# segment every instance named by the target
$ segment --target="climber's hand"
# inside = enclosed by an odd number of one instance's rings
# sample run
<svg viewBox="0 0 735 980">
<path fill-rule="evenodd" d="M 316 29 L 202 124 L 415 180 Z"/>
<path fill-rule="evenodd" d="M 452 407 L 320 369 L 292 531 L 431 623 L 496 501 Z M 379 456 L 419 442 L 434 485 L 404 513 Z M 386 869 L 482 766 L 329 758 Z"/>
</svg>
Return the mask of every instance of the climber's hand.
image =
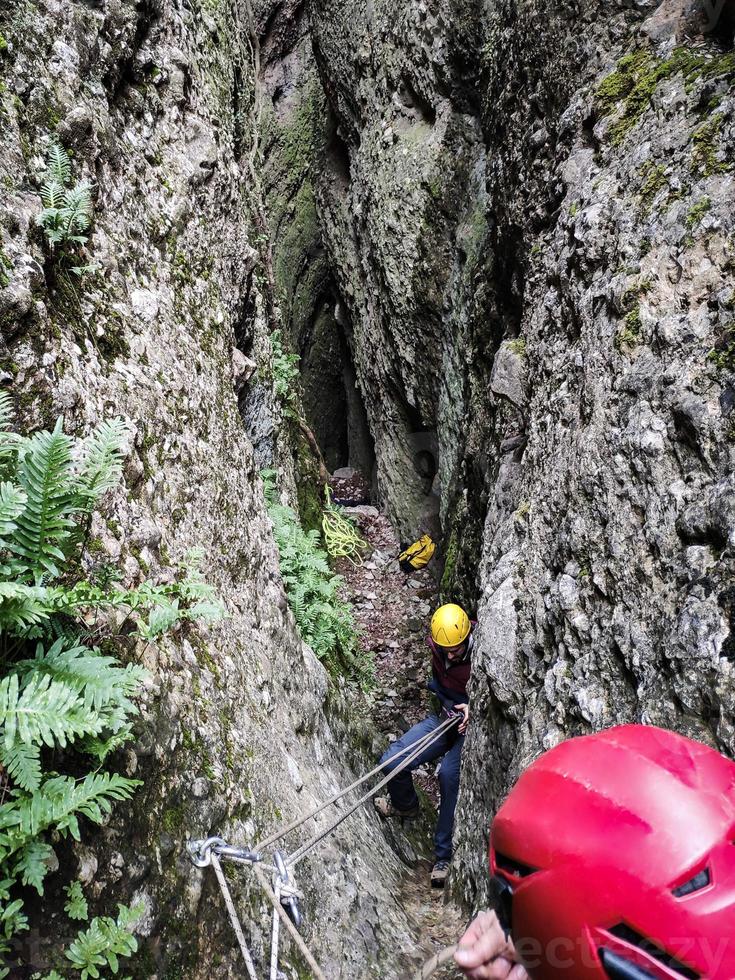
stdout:
<svg viewBox="0 0 735 980">
<path fill-rule="evenodd" d="M 486 911 L 480 913 L 471 924 L 459 942 L 459 947 L 455 954 L 455 962 L 469 980 L 528 980 L 528 976 L 524 968 L 516 962 L 517 957 L 511 940 L 506 938 L 495 912 Z"/>
<path fill-rule="evenodd" d="M 459 723 L 458 731 L 461 735 L 465 732 L 468 724 L 469 716 L 469 708 L 468 704 L 458 704 L 454 706 L 456 713 L 462 713 L 464 719 Z"/>
</svg>

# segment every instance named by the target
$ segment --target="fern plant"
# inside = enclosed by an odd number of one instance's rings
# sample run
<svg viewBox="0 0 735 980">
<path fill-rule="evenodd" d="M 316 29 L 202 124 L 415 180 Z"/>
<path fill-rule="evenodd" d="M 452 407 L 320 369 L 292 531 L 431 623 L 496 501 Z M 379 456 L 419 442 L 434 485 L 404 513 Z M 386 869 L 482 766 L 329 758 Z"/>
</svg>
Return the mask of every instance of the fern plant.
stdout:
<svg viewBox="0 0 735 980">
<path fill-rule="evenodd" d="M 299 374 L 298 366 L 300 359 L 298 355 L 290 353 L 285 349 L 281 330 L 275 330 L 270 336 L 273 367 L 273 390 L 286 415 L 297 418 L 297 390 L 296 385 Z"/>
<path fill-rule="evenodd" d="M 358 654 L 356 625 L 350 609 L 339 593 L 343 580 L 332 572 L 327 555 L 321 548 L 318 531 L 304 531 L 293 509 L 277 502 L 274 472 L 266 470 L 261 474 L 264 481 L 267 507 L 279 553 L 280 568 L 289 603 L 302 636 L 333 674 L 345 674 L 365 686 L 369 686 L 371 681 L 371 666 Z"/>
<path fill-rule="evenodd" d="M 123 608 L 138 637 L 151 640 L 189 620 L 220 618 L 223 611 L 192 562 L 176 582 L 161 586 L 145 583 L 134 589 L 122 589 L 115 580 L 97 585 L 83 576 L 82 558 L 91 518 L 103 495 L 119 482 L 122 469 L 121 447 L 128 428 L 119 419 L 101 423 L 88 439 L 72 439 L 59 420 L 53 430 L 22 436 L 12 431 L 11 399 L 7 392 L 0 392 L 0 955 L 9 953 L 14 935 L 29 927 L 17 889 L 30 886 L 42 895 L 53 853 L 50 837 L 81 838 L 80 817 L 99 824 L 104 821 L 116 802 L 128 800 L 139 782 L 99 768 L 115 751 L 131 739 L 136 694 L 146 673 L 137 664 L 124 664 L 96 647 L 84 622 L 111 608 Z M 74 965 L 84 976 L 97 977 L 100 965 L 112 969 L 118 955 L 125 955 L 132 938 L 119 921 L 95 920 L 76 946 Z M 57 768 L 69 757 L 75 775 L 48 769 L 51 749 Z M 116 636 L 99 626 L 95 634 L 113 644 Z M 78 893 L 68 896 L 75 914 L 82 908 Z M 65 161 L 60 157 L 55 164 L 62 180 Z M 0 966 L 0 979 L 9 970 Z"/>
<path fill-rule="evenodd" d="M 91 195 L 92 185 L 87 181 L 72 182 L 72 169 L 69 154 L 58 142 L 52 142 L 47 152 L 45 176 L 40 190 L 42 209 L 35 221 L 43 230 L 53 256 L 57 258 L 63 266 L 80 278 L 98 269 L 97 264 L 80 262 L 78 258 L 80 248 L 88 243 L 88 233 L 92 223 L 94 207 Z"/>
</svg>

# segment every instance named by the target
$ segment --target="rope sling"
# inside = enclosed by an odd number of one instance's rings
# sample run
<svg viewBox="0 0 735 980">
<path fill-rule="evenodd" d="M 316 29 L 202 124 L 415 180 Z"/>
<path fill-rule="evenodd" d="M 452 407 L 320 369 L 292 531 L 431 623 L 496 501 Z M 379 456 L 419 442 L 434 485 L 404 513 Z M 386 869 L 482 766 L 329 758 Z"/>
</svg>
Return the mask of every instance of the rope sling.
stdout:
<svg viewBox="0 0 735 980">
<path fill-rule="evenodd" d="M 292 869 L 361 806 L 461 720 L 459 716 L 451 716 L 418 741 L 396 752 L 390 761 L 404 757 L 402 761 L 346 811 L 285 858 L 280 851 L 275 851 L 271 860 L 264 859 L 262 852 L 319 814 L 383 770 L 380 764 L 320 805 L 260 841 L 254 849 L 234 847 L 221 838 L 215 837 L 187 842 L 187 849 L 193 864 L 198 868 L 213 867 L 247 971 L 249 980 L 257 980 L 254 964 L 220 861 L 224 858 L 252 868 L 258 882 L 273 906 L 273 920 L 271 932 L 270 980 L 278 980 L 278 950 L 280 934 L 280 922 L 284 925 L 318 980 L 326 978 L 298 930 L 301 920 L 299 899 L 303 897 L 293 884 Z M 272 888 L 264 870 L 265 865 L 271 869 L 274 884 Z M 437 964 L 429 973 L 418 973 L 418 979 L 431 976 L 441 963 Z"/>
</svg>

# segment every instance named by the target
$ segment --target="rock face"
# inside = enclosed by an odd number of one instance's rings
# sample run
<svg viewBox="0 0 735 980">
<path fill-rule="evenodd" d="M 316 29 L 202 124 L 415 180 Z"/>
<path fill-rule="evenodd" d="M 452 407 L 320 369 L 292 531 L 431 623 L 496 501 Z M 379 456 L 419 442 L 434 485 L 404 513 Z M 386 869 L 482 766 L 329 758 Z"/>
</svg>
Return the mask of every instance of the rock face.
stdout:
<svg viewBox="0 0 735 980">
<path fill-rule="evenodd" d="M 471 904 L 484 896 L 486 831 L 490 816 L 525 763 L 566 736 L 633 719 L 671 727 L 734 753 L 735 373 L 733 155 L 735 116 L 732 18 L 686 0 L 552 0 L 283 1 L 168 0 L 0 1 L 0 100 L 3 119 L 0 279 L 1 379 L 14 390 L 25 425 L 49 424 L 59 413 L 80 430 L 114 413 L 132 421 L 125 485 L 93 533 L 130 582 L 165 575 L 198 545 L 231 616 L 222 626 L 136 653 L 152 671 L 137 742 L 125 763 L 146 785 L 103 830 L 61 856 L 82 875 L 97 911 L 138 897 L 147 908 L 135 977 L 225 977 L 238 970 L 232 935 L 209 880 L 191 869 L 181 850 L 185 838 L 217 831 L 242 842 L 330 794 L 365 764 L 321 667 L 299 640 L 286 606 L 256 470 L 276 467 L 286 498 L 294 499 L 306 449 L 274 399 L 268 333 L 278 327 L 303 359 L 306 414 L 333 466 L 350 463 L 369 475 L 375 455 L 379 494 L 404 538 L 428 528 L 444 539 L 444 593 L 476 608 L 479 623 L 470 730 L 458 813 L 455 885 Z M 371 813 L 360 813 L 299 875 L 313 916 L 306 934 L 329 976 L 402 976 L 414 952 L 409 925 L 394 896 L 397 869 Z M 84 260 L 99 270 L 61 276 L 36 225 L 43 158 L 52 137 L 72 151 L 74 178 L 94 181 L 95 222 Z M 255 888 L 240 890 L 258 957 L 267 949 L 267 909 Z M 54 935 L 66 928 L 51 909 Z"/>
<path fill-rule="evenodd" d="M 426 491 L 417 468 L 417 447 L 435 446 L 446 559 L 445 592 L 477 606 L 480 636 L 473 697 L 475 721 L 468 740 L 458 815 L 459 884 L 468 900 L 481 899 L 486 882 L 485 845 L 488 820 L 519 771 L 534 755 L 569 735 L 635 719 L 674 728 L 733 754 L 733 551 L 735 544 L 733 393 L 733 211 L 734 71 L 731 19 L 708 23 L 697 4 L 681 2 L 601 3 L 541 2 L 352 4 L 312 0 L 310 7 L 316 56 L 335 120 L 317 178 L 325 238 L 351 321 L 349 338 L 375 441 L 380 492 L 402 530 L 415 531 L 426 518 Z"/>
<path fill-rule="evenodd" d="M 133 651 L 151 671 L 136 741 L 119 764 L 144 782 L 132 804 L 121 804 L 101 832 L 85 832 L 82 845 L 59 844 L 61 870 L 35 925 L 32 965 L 42 969 L 48 943 L 69 934 L 59 879 L 80 875 L 94 913 L 114 911 L 116 902 L 144 902 L 140 955 L 125 970 L 138 978 L 240 976 L 239 954 L 211 872 L 195 871 L 184 852 L 185 840 L 215 833 L 245 844 L 308 809 L 354 778 L 350 764 L 367 764 L 339 696 L 328 688 L 325 671 L 299 639 L 285 599 L 257 469 L 266 463 L 280 470 L 284 492 L 293 494 L 293 459 L 273 394 L 267 331 L 277 323 L 257 231 L 262 204 L 249 167 L 258 137 L 249 9 L 220 3 L 45 2 L 0 4 L 0 98 L 3 114 L 0 294 L 3 382 L 14 393 L 24 426 L 46 425 L 63 413 L 68 427 L 83 431 L 98 419 L 118 414 L 131 422 L 124 486 L 92 530 L 100 555 L 122 569 L 128 585 L 145 578 L 164 582 L 192 546 L 204 550 L 204 572 L 227 604 L 227 622 Z M 392 895 L 397 867 L 371 811 L 357 813 L 298 873 L 305 894 L 306 936 L 328 975 L 401 976 L 414 952 L 405 917 Z M 84 260 L 100 267 L 80 279 L 54 265 L 35 222 L 44 154 L 52 137 L 72 152 L 74 178 L 94 181 L 94 224 Z M 232 881 L 259 965 L 269 947 L 269 907 L 251 878 L 243 874 Z M 283 967 L 294 977 L 304 964 L 288 949 Z M 312 821 L 301 831 L 301 841 L 316 829 Z"/>
</svg>

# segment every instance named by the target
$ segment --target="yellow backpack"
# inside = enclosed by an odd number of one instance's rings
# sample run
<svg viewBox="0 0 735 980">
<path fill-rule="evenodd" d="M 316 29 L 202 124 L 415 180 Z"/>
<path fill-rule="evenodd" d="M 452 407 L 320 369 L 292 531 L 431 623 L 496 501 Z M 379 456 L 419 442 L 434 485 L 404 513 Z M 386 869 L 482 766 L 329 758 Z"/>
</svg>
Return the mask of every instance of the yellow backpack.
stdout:
<svg viewBox="0 0 735 980">
<path fill-rule="evenodd" d="M 420 569 L 426 566 L 433 556 L 437 547 L 429 535 L 424 535 L 418 540 L 406 548 L 398 557 L 399 564 L 402 570 L 407 573 Z"/>
</svg>

